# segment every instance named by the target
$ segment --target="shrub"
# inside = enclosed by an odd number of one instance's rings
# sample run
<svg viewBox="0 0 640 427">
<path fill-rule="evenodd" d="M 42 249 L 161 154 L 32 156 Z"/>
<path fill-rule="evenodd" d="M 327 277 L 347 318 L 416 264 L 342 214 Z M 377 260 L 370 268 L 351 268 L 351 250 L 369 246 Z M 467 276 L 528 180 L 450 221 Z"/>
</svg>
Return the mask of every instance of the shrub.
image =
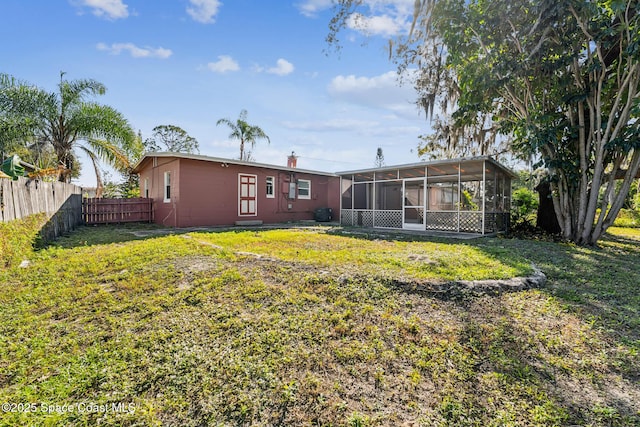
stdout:
<svg viewBox="0 0 640 427">
<path fill-rule="evenodd" d="M 523 224 L 531 224 L 535 221 L 536 213 L 539 203 L 536 193 L 526 188 L 521 188 L 516 190 L 515 190 L 512 196 L 512 207 L 511 212 L 512 218 L 512 222 L 515 226 Z"/>
<path fill-rule="evenodd" d="M 640 227 L 640 210 L 621 209 L 615 221 L 614 222 L 614 226 L 623 227 Z"/>
</svg>

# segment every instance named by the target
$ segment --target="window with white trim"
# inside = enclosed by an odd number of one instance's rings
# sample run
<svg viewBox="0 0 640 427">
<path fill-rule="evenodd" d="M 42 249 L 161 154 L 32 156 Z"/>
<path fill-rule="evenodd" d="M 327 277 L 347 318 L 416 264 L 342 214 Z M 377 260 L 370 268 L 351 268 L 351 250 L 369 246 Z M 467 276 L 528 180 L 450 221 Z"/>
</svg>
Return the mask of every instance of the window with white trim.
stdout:
<svg viewBox="0 0 640 427">
<path fill-rule="evenodd" d="M 266 197 L 269 198 L 273 198 L 275 197 L 274 193 L 274 189 L 275 179 L 273 176 L 267 176 L 266 179 Z"/>
<path fill-rule="evenodd" d="M 311 181 L 309 180 L 299 179 L 298 182 L 298 199 L 311 199 Z"/>
<path fill-rule="evenodd" d="M 171 173 L 170 171 L 166 171 L 165 173 L 164 171 L 164 201 L 165 203 L 169 203 L 171 198 Z"/>
<path fill-rule="evenodd" d="M 149 197 L 149 182 L 148 178 L 145 178 L 144 183 L 144 197 L 147 198 Z"/>
</svg>

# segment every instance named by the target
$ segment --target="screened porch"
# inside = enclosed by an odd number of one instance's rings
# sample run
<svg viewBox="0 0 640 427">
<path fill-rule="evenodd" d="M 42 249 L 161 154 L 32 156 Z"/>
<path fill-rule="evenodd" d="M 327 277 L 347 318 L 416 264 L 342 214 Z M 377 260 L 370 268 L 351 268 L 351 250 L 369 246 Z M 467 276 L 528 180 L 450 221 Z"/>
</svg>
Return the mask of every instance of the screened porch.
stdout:
<svg viewBox="0 0 640 427">
<path fill-rule="evenodd" d="M 337 173 L 341 176 L 341 212 L 340 219 L 341 225 L 383 228 L 419 230 L 436 230 L 485 234 L 507 231 L 509 223 L 512 172 L 489 157 L 438 161 Z"/>
</svg>

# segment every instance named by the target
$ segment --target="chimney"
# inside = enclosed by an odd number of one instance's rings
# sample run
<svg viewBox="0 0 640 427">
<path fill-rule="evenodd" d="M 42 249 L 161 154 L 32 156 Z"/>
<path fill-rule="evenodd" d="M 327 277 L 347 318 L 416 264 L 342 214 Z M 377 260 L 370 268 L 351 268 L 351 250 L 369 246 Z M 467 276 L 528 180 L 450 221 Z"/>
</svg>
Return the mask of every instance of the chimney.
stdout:
<svg viewBox="0 0 640 427">
<path fill-rule="evenodd" d="M 297 166 L 297 155 L 296 157 L 295 152 L 292 151 L 291 155 L 287 157 L 287 167 L 290 168 L 296 168 Z"/>
</svg>

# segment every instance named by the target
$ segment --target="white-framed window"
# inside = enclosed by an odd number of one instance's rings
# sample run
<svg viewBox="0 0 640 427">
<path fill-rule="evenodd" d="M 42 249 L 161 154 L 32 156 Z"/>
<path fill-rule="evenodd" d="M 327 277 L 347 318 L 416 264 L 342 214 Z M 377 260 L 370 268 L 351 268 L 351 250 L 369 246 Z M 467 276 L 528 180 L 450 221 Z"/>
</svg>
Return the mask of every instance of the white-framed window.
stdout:
<svg viewBox="0 0 640 427">
<path fill-rule="evenodd" d="M 171 199 L 171 173 L 170 171 L 166 171 L 165 173 L 164 171 L 164 201 L 165 203 L 169 203 Z"/>
<path fill-rule="evenodd" d="M 311 199 L 311 181 L 309 180 L 299 179 L 298 182 L 298 199 Z"/>
<path fill-rule="evenodd" d="M 145 178 L 144 183 L 144 193 L 143 197 L 148 198 L 149 196 L 149 182 L 148 178 Z"/>
<path fill-rule="evenodd" d="M 274 188 L 275 182 L 275 178 L 272 176 L 267 176 L 266 179 L 266 197 L 269 198 L 273 198 L 275 197 Z"/>
</svg>

